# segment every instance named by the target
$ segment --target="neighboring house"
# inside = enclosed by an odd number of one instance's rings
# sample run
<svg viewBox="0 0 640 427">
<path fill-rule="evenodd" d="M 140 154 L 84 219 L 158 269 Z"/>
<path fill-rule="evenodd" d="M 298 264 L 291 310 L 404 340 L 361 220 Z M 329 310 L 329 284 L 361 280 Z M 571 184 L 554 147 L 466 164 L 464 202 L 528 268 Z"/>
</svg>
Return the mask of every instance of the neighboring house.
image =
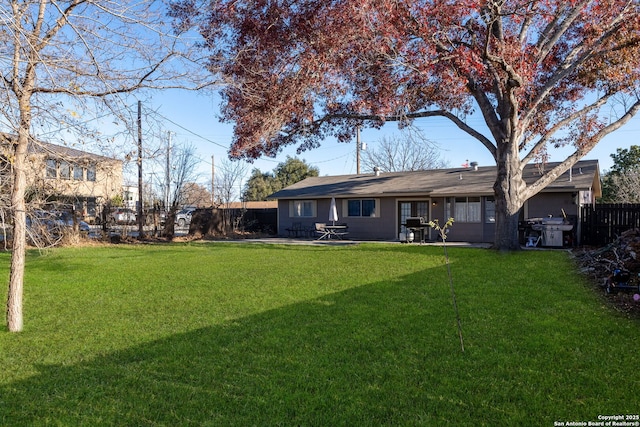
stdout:
<svg viewBox="0 0 640 427">
<path fill-rule="evenodd" d="M 31 200 L 37 199 L 42 202 L 54 202 L 73 205 L 82 219 L 92 220 L 101 206 L 115 196 L 122 194 L 122 161 L 90 153 L 72 148 L 39 141 L 31 141 L 28 148 L 27 191 L 27 197 Z M 10 177 L 10 158 L 12 150 L 11 144 L 15 137 L 5 134 L 0 134 L 0 162 L 7 166 L 4 170 L 6 175 Z"/>
<path fill-rule="evenodd" d="M 448 241 L 493 242 L 495 230 L 495 205 L 493 187 L 496 177 L 496 167 L 492 166 L 375 174 L 311 177 L 276 192 L 269 197 L 278 201 L 278 235 L 287 236 L 286 230 L 294 225 L 310 228 L 316 223 L 330 223 L 329 214 L 331 199 L 336 198 L 339 222 L 348 224 L 349 238 L 364 240 L 398 240 L 401 233 L 405 232 L 404 224 L 407 217 L 424 217 L 426 221 L 437 219 L 443 225 L 449 217 L 453 217 L 455 221 L 448 234 Z M 529 218 L 566 217 L 574 225 L 573 238 L 579 238 L 579 220 L 580 206 L 594 202 L 601 194 L 599 167 L 597 160 L 585 160 L 579 162 L 541 192 L 527 201 L 520 214 L 522 221 Z M 544 165 L 530 164 L 525 167 L 524 177 L 527 182 L 532 182 L 544 172 Z M 433 230 L 427 230 L 426 238 L 433 241 L 437 236 Z M 547 164 L 545 169 L 550 169 L 556 164 Z"/>
<path fill-rule="evenodd" d="M 138 206 L 139 202 L 139 187 L 132 185 L 124 185 L 122 189 L 123 197 L 123 203 L 124 207 L 132 210 L 137 211 Z"/>
</svg>

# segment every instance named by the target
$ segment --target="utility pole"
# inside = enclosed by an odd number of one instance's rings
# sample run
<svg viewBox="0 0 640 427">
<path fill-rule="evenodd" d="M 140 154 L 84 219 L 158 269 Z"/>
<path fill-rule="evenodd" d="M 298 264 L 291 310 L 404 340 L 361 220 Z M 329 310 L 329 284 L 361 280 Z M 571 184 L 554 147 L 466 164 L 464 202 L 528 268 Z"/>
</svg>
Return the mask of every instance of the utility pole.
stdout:
<svg viewBox="0 0 640 427">
<path fill-rule="evenodd" d="M 361 156 L 360 154 L 361 150 L 366 150 L 366 143 L 361 142 L 360 135 L 361 126 L 357 126 L 356 131 L 356 146 L 357 144 L 356 152 L 357 174 L 361 174 Z"/>
<path fill-rule="evenodd" d="M 143 183 L 142 160 L 142 116 L 141 109 L 142 111 L 141 101 L 138 101 L 138 114 L 137 118 L 138 130 L 138 157 L 137 161 L 138 167 L 138 196 L 137 217 L 139 237 L 140 239 L 144 238 L 144 228 L 143 205 Z"/>
<path fill-rule="evenodd" d="M 360 137 L 360 126 L 357 126 L 356 131 L 356 147 L 357 145 L 356 154 L 357 172 L 356 172 L 359 176 L 361 170 L 360 165 L 360 144 L 361 146 Z"/>
<path fill-rule="evenodd" d="M 168 140 L 166 150 L 166 171 L 165 180 L 165 208 L 167 213 L 170 208 L 170 187 L 171 189 L 170 183 L 171 179 L 170 168 L 171 139 L 172 132 L 168 130 Z"/>
</svg>

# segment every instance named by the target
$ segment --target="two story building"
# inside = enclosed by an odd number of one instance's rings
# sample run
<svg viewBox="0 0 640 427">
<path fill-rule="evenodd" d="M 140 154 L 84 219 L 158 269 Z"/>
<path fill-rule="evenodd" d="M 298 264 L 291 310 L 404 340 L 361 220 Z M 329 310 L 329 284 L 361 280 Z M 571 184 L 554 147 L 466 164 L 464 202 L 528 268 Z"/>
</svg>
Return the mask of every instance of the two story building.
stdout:
<svg viewBox="0 0 640 427">
<path fill-rule="evenodd" d="M 101 206 L 122 193 L 122 162 L 119 160 L 64 146 L 33 140 L 29 143 L 28 152 L 27 187 L 27 201 L 37 206 L 58 205 L 73 206 L 80 219 L 87 221 L 93 221 L 99 213 Z M 11 158 L 16 136 L 0 133 L 0 161 L 2 173 L 1 183 L 3 193 L 7 194 L 10 187 L 12 177 L 11 168 Z"/>
</svg>

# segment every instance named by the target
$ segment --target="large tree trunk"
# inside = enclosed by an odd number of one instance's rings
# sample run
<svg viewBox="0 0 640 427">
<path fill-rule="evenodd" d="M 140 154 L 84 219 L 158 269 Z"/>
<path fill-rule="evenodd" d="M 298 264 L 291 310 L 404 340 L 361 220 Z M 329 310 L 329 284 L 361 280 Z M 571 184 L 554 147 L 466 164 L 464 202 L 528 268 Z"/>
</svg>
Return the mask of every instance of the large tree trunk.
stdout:
<svg viewBox="0 0 640 427">
<path fill-rule="evenodd" d="M 20 332 L 23 327 L 23 281 L 25 265 L 26 239 L 26 205 L 25 200 L 26 178 L 25 170 L 28 142 L 28 131 L 20 128 L 18 142 L 15 148 L 14 171 L 14 180 L 11 198 L 13 210 L 13 244 L 7 305 L 7 327 L 10 332 Z"/>
<path fill-rule="evenodd" d="M 494 247 L 499 250 L 511 251 L 520 249 L 520 245 L 518 237 L 518 223 L 520 210 L 526 200 L 526 185 L 522 175 L 521 166 L 517 150 L 511 149 L 509 150 L 500 150 L 497 157 L 497 177 L 494 185 L 496 217 L 496 227 L 494 243 Z M 512 144 L 505 144 L 508 146 Z"/>
<path fill-rule="evenodd" d="M 165 219 L 165 223 L 163 231 L 164 237 L 170 240 L 175 236 L 175 222 L 177 211 L 178 204 L 173 203 L 168 211 Z"/>
</svg>

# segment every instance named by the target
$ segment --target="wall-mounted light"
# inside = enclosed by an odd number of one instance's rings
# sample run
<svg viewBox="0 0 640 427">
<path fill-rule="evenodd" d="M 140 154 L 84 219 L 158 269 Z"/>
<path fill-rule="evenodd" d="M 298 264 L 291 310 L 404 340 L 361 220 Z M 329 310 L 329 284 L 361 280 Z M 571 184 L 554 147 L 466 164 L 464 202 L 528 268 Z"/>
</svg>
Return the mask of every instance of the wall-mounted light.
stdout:
<svg viewBox="0 0 640 427">
<path fill-rule="evenodd" d="M 432 200 L 432 206 L 434 206 L 434 207 L 438 205 L 438 202 L 434 200 L 433 202 Z"/>
</svg>

